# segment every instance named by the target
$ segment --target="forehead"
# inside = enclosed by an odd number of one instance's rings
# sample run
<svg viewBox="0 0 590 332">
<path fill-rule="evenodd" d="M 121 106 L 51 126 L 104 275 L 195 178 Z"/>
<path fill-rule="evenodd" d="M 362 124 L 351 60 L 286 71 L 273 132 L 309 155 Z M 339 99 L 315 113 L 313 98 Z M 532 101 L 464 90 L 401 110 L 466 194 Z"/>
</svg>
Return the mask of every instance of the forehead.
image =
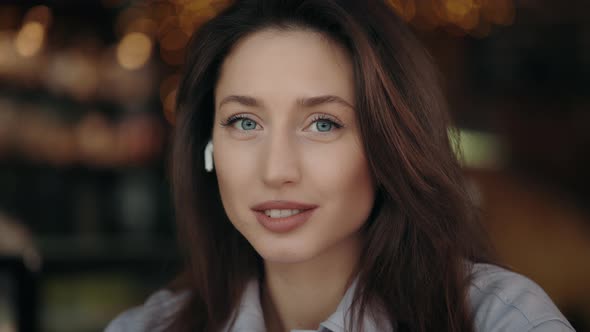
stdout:
<svg viewBox="0 0 590 332">
<path fill-rule="evenodd" d="M 321 94 L 328 94 L 337 95 L 353 103 L 353 78 L 351 62 L 347 53 L 342 47 L 322 34 L 308 30 L 287 30 L 267 29 L 252 34 L 243 39 L 237 44 L 224 61 L 216 89 L 216 99 L 226 94 L 244 94 L 264 98 L 271 96 L 276 98 L 285 97 L 306 97 Z"/>
</svg>

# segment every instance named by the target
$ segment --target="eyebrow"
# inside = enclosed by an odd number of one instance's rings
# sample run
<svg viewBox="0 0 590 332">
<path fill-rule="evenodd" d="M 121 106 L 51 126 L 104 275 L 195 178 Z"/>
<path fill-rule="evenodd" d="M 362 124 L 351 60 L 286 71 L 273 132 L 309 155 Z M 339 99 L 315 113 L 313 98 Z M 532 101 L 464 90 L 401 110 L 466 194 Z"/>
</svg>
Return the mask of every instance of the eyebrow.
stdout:
<svg viewBox="0 0 590 332">
<path fill-rule="evenodd" d="M 298 98 L 296 104 L 299 106 L 305 108 L 312 108 L 323 104 L 327 104 L 334 103 L 338 104 L 354 109 L 352 105 L 340 97 L 332 95 L 321 95 L 323 96 L 318 96 L 306 98 Z M 225 104 L 230 103 L 236 103 L 240 104 L 244 106 L 253 107 L 260 107 L 264 104 L 257 99 L 253 97 L 240 95 L 231 95 L 222 99 L 222 100 L 219 104 L 219 108 Z"/>
<path fill-rule="evenodd" d="M 319 96 L 307 98 L 301 98 L 297 100 L 297 104 L 305 108 L 310 108 L 324 104 L 335 103 L 343 105 L 353 109 L 355 108 L 352 105 L 343 99 L 337 96 L 331 95 L 322 95 L 324 96 Z"/>
<path fill-rule="evenodd" d="M 240 104 L 244 106 L 255 107 L 260 107 L 261 105 L 259 101 L 253 97 L 236 95 L 231 95 L 222 99 L 222 100 L 219 104 L 218 108 L 220 108 L 225 104 L 234 102 Z"/>
</svg>

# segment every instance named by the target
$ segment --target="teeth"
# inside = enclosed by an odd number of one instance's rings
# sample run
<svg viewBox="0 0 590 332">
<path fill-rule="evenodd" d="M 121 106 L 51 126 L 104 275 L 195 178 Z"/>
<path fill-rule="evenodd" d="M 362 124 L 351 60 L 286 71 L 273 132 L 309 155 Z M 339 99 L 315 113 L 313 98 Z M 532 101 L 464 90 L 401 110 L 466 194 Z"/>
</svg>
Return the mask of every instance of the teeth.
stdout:
<svg viewBox="0 0 590 332">
<path fill-rule="evenodd" d="M 268 216 L 272 218 L 283 218 L 291 216 L 297 214 L 301 212 L 301 210 L 295 209 L 289 210 L 291 209 L 281 209 L 283 210 L 276 209 L 273 209 L 269 210 L 265 210 L 264 213 Z"/>
</svg>

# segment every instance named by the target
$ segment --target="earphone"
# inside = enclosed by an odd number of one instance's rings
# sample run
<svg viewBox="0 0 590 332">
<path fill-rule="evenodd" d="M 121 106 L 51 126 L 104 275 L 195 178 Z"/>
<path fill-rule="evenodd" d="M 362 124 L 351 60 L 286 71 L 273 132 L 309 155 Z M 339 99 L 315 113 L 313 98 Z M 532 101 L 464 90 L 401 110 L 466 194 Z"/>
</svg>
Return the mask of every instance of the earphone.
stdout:
<svg viewBox="0 0 590 332">
<path fill-rule="evenodd" d="M 211 140 L 210 139 L 206 146 L 204 152 L 205 170 L 208 172 L 212 172 L 214 168 L 213 159 L 213 144 Z"/>
</svg>

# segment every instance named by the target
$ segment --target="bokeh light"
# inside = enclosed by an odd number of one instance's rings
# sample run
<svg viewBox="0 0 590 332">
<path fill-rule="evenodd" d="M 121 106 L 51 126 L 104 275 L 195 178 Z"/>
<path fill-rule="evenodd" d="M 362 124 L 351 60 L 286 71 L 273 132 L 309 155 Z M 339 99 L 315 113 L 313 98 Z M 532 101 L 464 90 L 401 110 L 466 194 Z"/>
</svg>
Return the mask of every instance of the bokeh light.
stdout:
<svg viewBox="0 0 590 332">
<path fill-rule="evenodd" d="M 136 32 L 143 33 L 153 38 L 157 33 L 158 27 L 155 21 L 148 18 L 142 17 L 131 21 L 127 25 L 125 29 L 125 33 Z"/>
<path fill-rule="evenodd" d="M 46 6 L 42 5 L 38 5 L 33 7 L 26 13 L 24 18 L 24 22 L 37 22 L 41 24 L 46 28 L 47 28 L 51 25 L 53 17 L 50 8 Z"/>
<path fill-rule="evenodd" d="M 18 33 L 15 39 L 15 46 L 17 51 L 21 56 L 26 57 L 31 57 L 37 54 L 42 48 L 45 36 L 45 29 L 43 25 L 38 22 L 32 21 L 24 24 L 20 31 Z"/>
<path fill-rule="evenodd" d="M 78 51 L 68 51 L 52 58 L 47 69 L 45 79 L 53 91 L 59 94 L 69 94 L 79 100 L 84 100 L 88 99 L 94 95 L 96 91 L 98 83 L 98 70 L 95 64 L 95 60 L 88 55 Z"/>
<path fill-rule="evenodd" d="M 405 21 L 410 21 L 415 17 L 416 13 L 416 3 L 412 0 L 389 0 L 389 3 L 398 13 Z"/>
<path fill-rule="evenodd" d="M 509 25 L 513 23 L 515 12 L 513 0 L 423 0 L 419 1 L 413 0 L 388 0 L 388 2 L 394 9 L 400 17 L 409 22 L 416 27 L 423 30 L 431 30 L 441 26 L 452 32 L 458 33 L 462 35 L 466 33 L 479 37 L 484 37 L 488 35 L 492 24 L 501 25 Z"/>
<path fill-rule="evenodd" d="M 148 36 L 142 33 L 132 32 L 124 36 L 117 48 L 117 59 L 120 65 L 125 69 L 134 70 L 143 67 L 148 61 L 151 55 L 152 49 L 152 41 Z"/>
</svg>

